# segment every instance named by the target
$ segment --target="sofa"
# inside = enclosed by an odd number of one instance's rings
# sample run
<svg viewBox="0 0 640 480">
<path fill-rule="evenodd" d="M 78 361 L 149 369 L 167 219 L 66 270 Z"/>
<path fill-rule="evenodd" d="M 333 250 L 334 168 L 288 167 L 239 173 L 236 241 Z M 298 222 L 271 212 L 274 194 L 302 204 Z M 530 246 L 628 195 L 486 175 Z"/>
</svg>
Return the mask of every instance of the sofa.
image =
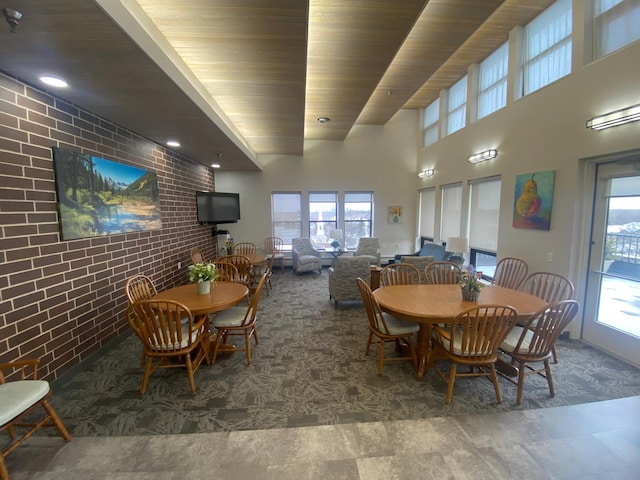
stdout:
<svg viewBox="0 0 640 480">
<path fill-rule="evenodd" d="M 337 258 L 335 265 L 328 270 L 329 274 L 329 292 L 330 298 L 336 306 L 343 301 L 363 301 L 357 283 L 357 278 L 360 277 L 368 284 L 370 284 L 371 269 L 372 263 L 371 257 L 365 255 L 363 256 L 342 256 Z"/>
<path fill-rule="evenodd" d="M 433 257 L 433 261 L 450 261 L 451 257 L 453 256 L 453 252 L 447 252 L 444 246 L 434 243 L 425 243 L 420 250 L 412 254 L 397 254 L 394 258 L 394 262 L 400 262 L 402 256 L 429 256 Z"/>
</svg>

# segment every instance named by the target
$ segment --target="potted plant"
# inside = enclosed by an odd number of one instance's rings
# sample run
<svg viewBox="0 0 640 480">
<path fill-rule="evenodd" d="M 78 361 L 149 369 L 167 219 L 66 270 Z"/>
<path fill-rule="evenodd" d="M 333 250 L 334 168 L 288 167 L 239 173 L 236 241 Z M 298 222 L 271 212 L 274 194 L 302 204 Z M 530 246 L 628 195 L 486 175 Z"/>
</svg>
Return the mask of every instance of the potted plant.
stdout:
<svg viewBox="0 0 640 480">
<path fill-rule="evenodd" d="M 458 283 L 461 288 L 463 299 L 469 301 L 477 301 L 481 290 L 485 285 L 480 281 L 481 277 L 481 273 L 477 272 L 472 265 L 469 265 L 465 271 L 464 269 L 460 275 Z"/>
<path fill-rule="evenodd" d="M 235 245 L 235 243 L 234 238 L 227 235 L 227 237 L 224 244 L 227 255 L 232 255 L 234 251 Z"/>
<path fill-rule="evenodd" d="M 197 284 L 198 292 L 200 294 L 209 294 L 212 282 L 219 278 L 219 274 L 214 263 L 197 263 L 189 266 L 188 271 L 190 281 Z"/>
</svg>

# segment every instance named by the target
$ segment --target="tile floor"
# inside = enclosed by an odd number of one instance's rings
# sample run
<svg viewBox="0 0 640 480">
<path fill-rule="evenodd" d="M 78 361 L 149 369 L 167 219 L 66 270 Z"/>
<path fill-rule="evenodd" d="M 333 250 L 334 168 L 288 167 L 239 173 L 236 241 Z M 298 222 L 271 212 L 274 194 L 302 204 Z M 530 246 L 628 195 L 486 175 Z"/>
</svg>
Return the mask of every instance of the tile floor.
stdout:
<svg viewBox="0 0 640 480">
<path fill-rule="evenodd" d="M 496 480 L 563 479 L 640 479 L 640 396 L 581 405 L 483 415 L 429 418 L 417 421 L 402 421 L 184 435 L 124 437 L 76 437 L 67 445 L 58 437 L 33 437 L 6 458 L 12 480 L 39 479 L 65 480 L 124 479 L 184 480 L 209 478 L 242 480 L 259 479 L 297 480 L 306 479 L 453 479 Z"/>
</svg>

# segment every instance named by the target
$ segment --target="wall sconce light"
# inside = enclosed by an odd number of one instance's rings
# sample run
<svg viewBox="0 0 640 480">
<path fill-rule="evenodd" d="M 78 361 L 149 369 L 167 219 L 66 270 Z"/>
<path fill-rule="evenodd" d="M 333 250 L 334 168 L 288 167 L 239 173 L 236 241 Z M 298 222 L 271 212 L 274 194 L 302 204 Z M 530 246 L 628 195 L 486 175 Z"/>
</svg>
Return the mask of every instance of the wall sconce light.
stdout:
<svg viewBox="0 0 640 480">
<path fill-rule="evenodd" d="M 434 172 L 434 170 L 432 169 L 425 169 L 427 170 L 423 170 L 418 173 L 419 178 L 424 178 L 428 177 L 433 176 Z"/>
<path fill-rule="evenodd" d="M 498 152 L 494 149 L 490 149 L 470 156 L 467 161 L 471 163 L 476 163 L 492 159 L 496 157 Z"/>
<path fill-rule="evenodd" d="M 600 130 L 628 123 L 640 120 L 640 104 L 632 106 L 592 118 L 586 122 L 586 127 L 596 130 Z"/>
</svg>

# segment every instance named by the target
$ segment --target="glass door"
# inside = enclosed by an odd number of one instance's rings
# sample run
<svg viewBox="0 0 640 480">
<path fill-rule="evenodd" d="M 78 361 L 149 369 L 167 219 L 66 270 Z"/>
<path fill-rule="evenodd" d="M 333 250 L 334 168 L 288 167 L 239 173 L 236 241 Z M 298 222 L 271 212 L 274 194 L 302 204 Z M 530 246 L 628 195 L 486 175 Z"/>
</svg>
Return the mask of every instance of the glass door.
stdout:
<svg viewBox="0 0 640 480">
<path fill-rule="evenodd" d="M 634 364 L 640 366 L 640 158 L 635 161 L 629 161 L 599 164 L 597 169 L 591 240 L 589 272 L 584 310 L 583 338 L 590 343 Z"/>
</svg>

